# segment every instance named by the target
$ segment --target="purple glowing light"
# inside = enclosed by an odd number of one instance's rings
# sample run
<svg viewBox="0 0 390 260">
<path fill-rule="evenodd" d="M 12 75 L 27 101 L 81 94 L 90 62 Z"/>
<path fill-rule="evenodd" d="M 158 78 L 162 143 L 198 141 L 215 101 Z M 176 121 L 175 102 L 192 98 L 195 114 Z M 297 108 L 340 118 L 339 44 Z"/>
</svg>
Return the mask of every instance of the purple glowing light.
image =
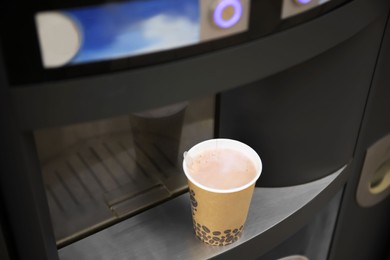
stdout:
<svg viewBox="0 0 390 260">
<path fill-rule="evenodd" d="M 237 23 L 241 17 L 242 13 L 242 6 L 239 0 L 221 0 L 217 5 L 214 10 L 213 15 L 213 19 L 216 25 L 222 28 L 227 28 L 231 27 Z M 234 14 L 229 19 L 225 20 L 222 17 L 224 9 L 231 5 L 234 9 Z"/>
<path fill-rule="evenodd" d="M 313 0 L 296 0 L 297 3 L 304 5 L 309 3 Z"/>
</svg>

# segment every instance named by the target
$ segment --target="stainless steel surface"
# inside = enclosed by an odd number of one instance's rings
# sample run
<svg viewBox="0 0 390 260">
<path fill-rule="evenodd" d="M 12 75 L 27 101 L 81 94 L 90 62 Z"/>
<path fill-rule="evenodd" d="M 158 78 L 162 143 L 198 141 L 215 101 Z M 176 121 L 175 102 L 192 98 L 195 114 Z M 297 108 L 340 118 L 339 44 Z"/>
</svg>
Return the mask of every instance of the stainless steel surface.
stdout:
<svg viewBox="0 0 390 260">
<path fill-rule="evenodd" d="M 196 239 L 193 233 L 189 199 L 187 193 L 170 201 L 106 229 L 59 250 L 60 260 L 72 260 L 76 259 L 95 260 L 154 259 L 207 259 L 223 253 L 265 232 L 297 212 L 311 201 L 335 180 L 342 172 L 346 165 L 334 173 L 314 182 L 295 186 L 279 188 L 256 188 L 253 197 L 247 221 L 242 237 L 236 242 L 230 245 L 222 247 L 209 246 Z"/>
<path fill-rule="evenodd" d="M 301 255 L 292 255 L 290 256 L 289 256 L 278 259 L 276 260 L 308 260 L 310 259 L 305 256 Z"/>
<path fill-rule="evenodd" d="M 298 15 L 302 13 L 312 9 L 320 5 L 327 3 L 328 2 L 332 0 L 314 0 L 306 2 L 301 0 L 283 0 L 283 4 L 281 16 L 282 19 L 285 19 L 295 15 Z"/>
<path fill-rule="evenodd" d="M 294 230 L 290 231 L 286 228 L 277 228 L 285 234 L 286 239 L 280 239 L 276 246 L 271 246 L 271 250 L 263 249 L 264 254 L 259 253 L 253 257 L 257 260 L 274 260 L 295 255 L 302 255 L 311 260 L 324 260 L 328 259 L 328 254 L 334 233 L 335 225 L 339 211 L 343 190 L 344 189 L 336 188 L 338 191 L 336 195 L 332 192 L 325 194 L 331 197 L 321 201 L 317 199 L 310 204 L 317 204 L 317 209 L 311 210 L 311 213 L 308 213 L 301 227 L 298 223 L 297 225 L 296 217 L 291 220 Z M 260 242 L 254 243 L 258 245 L 262 244 L 264 249 L 264 241 L 268 241 L 274 238 L 276 232 L 270 232 L 268 240 L 266 236 L 259 237 Z M 344 178 L 347 174 L 343 174 L 332 183 L 332 187 L 337 186 L 337 183 L 342 184 L 338 187 L 343 186 L 343 181 L 339 182 L 339 180 Z M 234 259 L 232 256 L 230 259 Z"/>
<path fill-rule="evenodd" d="M 94 230 L 100 225 L 109 223 L 138 212 L 144 208 L 157 203 L 164 199 L 168 198 L 176 192 L 184 191 L 186 187 L 186 180 L 182 176 L 179 169 L 166 160 L 163 153 L 151 144 L 143 145 L 143 151 L 148 156 L 148 160 L 139 161 L 133 145 L 131 134 L 122 134 L 96 138 L 76 147 L 67 154 L 58 158 L 43 166 L 42 170 L 51 214 L 56 236 L 57 242 L 60 245 Z M 174 181 L 174 185 L 165 185 L 165 182 L 170 183 Z M 168 186 L 173 187 L 172 192 Z"/>
<path fill-rule="evenodd" d="M 328 253 L 331 245 L 338 214 L 342 198 L 343 190 L 340 190 L 334 198 L 318 212 L 317 216 L 307 225 L 305 227 L 303 232 L 305 232 L 304 241 L 303 240 L 304 249 L 303 254 L 309 258 L 307 259 L 320 260 L 328 260 Z"/>
<path fill-rule="evenodd" d="M 216 8 L 218 4 L 223 1 L 215 0 L 212 1 L 208 0 L 200 0 L 200 11 L 202 18 L 200 22 L 200 36 L 201 42 L 220 38 L 235 34 L 240 33 L 247 31 L 249 26 L 250 12 L 250 1 L 246 0 L 240 0 L 237 2 L 241 5 L 242 11 L 240 18 L 235 24 L 230 27 L 226 28 L 220 27 L 214 20 L 213 16 Z M 233 12 L 239 11 L 233 8 Z M 224 21 L 229 20 L 225 18 L 222 18 Z M 229 9 L 230 8 L 223 8 L 223 10 Z M 221 16 L 224 14 L 222 10 Z M 232 4 L 229 5 L 232 9 Z"/>
<path fill-rule="evenodd" d="M 281 16 L 282 20 L 290 17 L 307 11 L 314 8 L 320 4 L 317 0 L 314 0 L 305 4 L 301 4 L 301 2 L 297 0 L 284 0 L 283 3 Z"/>
<path fill-rule="evenodd" d="M 170 115 L 147 119 L 124 116 L 103 121 L 75 125 L 54 129 L 45 129 L 34 133 L 38 147 L 46 192 L 56 238 L 57 245 L 61 247 L 116 222 L 128 217 L 173 196 L 183 193 L 187 187 L 187 180 L 181 172 L 181 156 L 185 148 L 213 136 L 214 96 L 203 99 L 189 102 L 188 107 Z"/>
</svg>

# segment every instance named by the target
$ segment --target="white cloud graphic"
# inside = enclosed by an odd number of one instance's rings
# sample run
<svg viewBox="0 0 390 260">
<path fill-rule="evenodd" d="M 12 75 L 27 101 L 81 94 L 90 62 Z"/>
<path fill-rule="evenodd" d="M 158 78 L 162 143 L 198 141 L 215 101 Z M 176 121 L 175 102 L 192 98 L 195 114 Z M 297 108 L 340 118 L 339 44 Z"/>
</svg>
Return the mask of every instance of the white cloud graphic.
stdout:
<svg viewBox="0 0 390 260">
<path fill-rule="evenodd" d="M 129 26 L 126 30 L 122 31 L 115 40 L 113 44 L 112 43 L 106 51 L 111 52 L 111 57 L 130 56 L 137 54 L 142 54 L 162 50 L 170 49 L 193 44 L 199 42 L 199 25 L 184 17 L 179 16 L 157 15 L 138 24 Z M 135 44 L 139 48 L 132 48 Z M 137 45 L 134 41 L 138 41 Z M 142 46 L 138 44 L 142 42 Z"/>
<path fill-rule="evenodd" d="M 115 37 L 111 43 L 98 49 L 87 49 L 82 52 L 81 55 L 76 57 L 73 61 L 75 63 L 86 61 L 91 61 L 130 57 L 142 54 L 155 52 L 163 50 L 172 49 L 198 43 L 199 41 L 199 25 L 197 21 L 192 21 L 188 18 L 184 16 L 177 16 L 160 14 L 143 21 L 129 23 L 127 26 L 116 28 Z"/>
<path fill-rule="evenodd" d="M 175 17 L 164 15 L 158 15 L 144 22 L 141 26 L 144 38 L 149 41 L 155 43 L 150 46 L 142 50 L 150 50 L 165 49 L 175 47 L 183 46 L 195 43 L 199 41 L 199 25 L 191 22 L 191 21 L 183 17 Z"/>
</svg>

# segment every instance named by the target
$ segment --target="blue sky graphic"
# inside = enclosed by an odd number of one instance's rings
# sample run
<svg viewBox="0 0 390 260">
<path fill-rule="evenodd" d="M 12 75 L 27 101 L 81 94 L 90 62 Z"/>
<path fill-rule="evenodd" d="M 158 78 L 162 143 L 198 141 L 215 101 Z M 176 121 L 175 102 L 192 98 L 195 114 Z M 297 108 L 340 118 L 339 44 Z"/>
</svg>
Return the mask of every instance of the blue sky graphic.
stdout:
<svg viewBox="0 0 390 260">
<path fill-rule="evenodd" d="M 139 0 L 126 2 L 109 4 L 93 7 L 66 10 L 64 13 L 73 19 L 78 26 L 82 41 L 81 46 L 77 54 L 70 63 L 82 63 L 130 56 L 189 45 L 199 42 L 199 23 L 200 17 L 199 4 L 198 0 Z"/>
</svg>

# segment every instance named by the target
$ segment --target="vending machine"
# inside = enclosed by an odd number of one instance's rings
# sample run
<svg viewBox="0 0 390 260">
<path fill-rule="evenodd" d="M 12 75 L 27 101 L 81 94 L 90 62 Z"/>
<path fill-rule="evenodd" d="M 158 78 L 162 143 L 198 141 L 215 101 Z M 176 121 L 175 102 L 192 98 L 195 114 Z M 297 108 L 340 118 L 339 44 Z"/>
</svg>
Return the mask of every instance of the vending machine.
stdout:
<svg viewBox="0 0 390 260">
<path fill-rule="evenodd" d="M 385 259 L 389 256 L 390 218 L 390 111 L 390 43 L 389 0 L 126 0 L 114 1 L 84 0 L 20 1 L 3 3 L 0 30 L 1 165 L 0 180 L 0 258 L 5 260 L 144 259 L 221 259 L 298 260 Z M 238 241 L 226 246 L 210 246 L 197 239 L 192 229 L 190 198 L 186 179 L 182 169 L 183 153 L 198 142 L 217 137 L 234 139 L 246 143 L 260 155 L 264 169 L 256 185 L 244 231 Z"/>
</svg>

